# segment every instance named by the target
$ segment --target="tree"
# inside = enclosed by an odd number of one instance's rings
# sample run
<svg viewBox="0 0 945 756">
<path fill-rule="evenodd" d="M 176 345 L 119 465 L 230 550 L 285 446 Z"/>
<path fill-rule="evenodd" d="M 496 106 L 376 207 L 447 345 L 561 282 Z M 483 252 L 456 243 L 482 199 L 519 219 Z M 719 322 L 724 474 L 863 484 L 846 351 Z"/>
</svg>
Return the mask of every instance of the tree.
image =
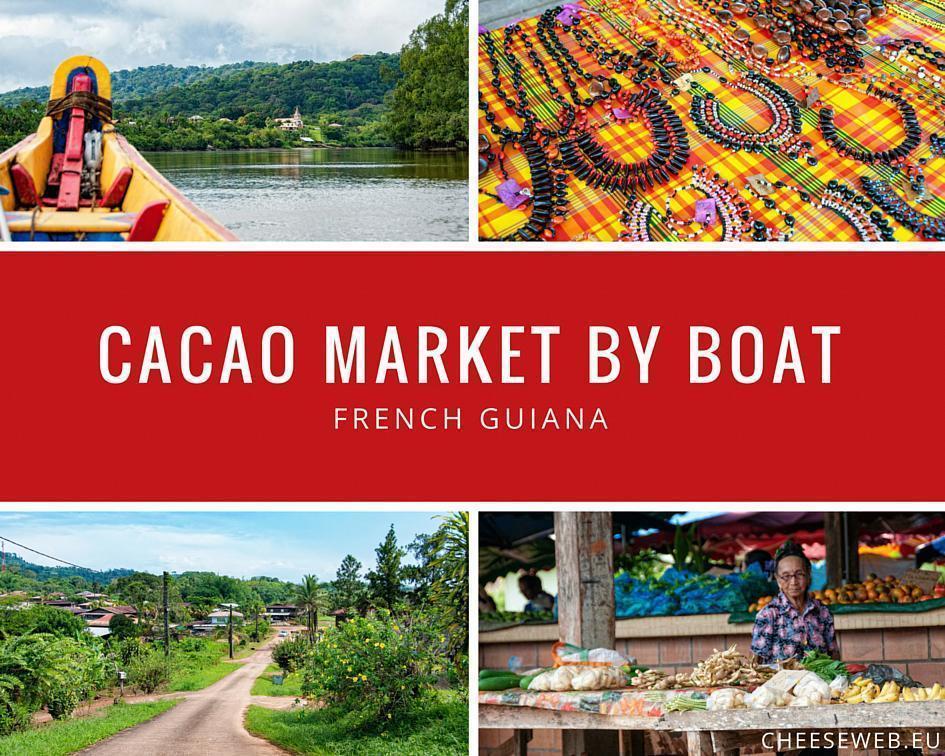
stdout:
<svg viewBox="0 0 945 756">
<path fill-rule="evenodd" d="M 415 149 L 427 149 L 438 146 L 457 147 L 465 145 L 468 131 L 467 113 L 468 87 L 468 0 L 447 0 L 444 12 L 426 21 L 413 31 L 408 42 L 401 50 L 400 67 L 404 75 L 389 98 L 389 111 L 384 122 L 389 135 L 398 146 Z"/>
<path fill-rule="evenodd" d="M 360 603 L 365 590 L 365 584 L 361 577 L 362 564 L 352 555 L 348 554 L 344 558 L 336 573 L 336 577 L 332 585 L 333 608 L 348 610 L 355 609 Z"/>
<path fill-rule="evenodd" d="M 16 611 L 0 611 L 0 637 L 7 638 L 30 635 L 48 634 L 63 637 L 77 637 L 85 633 L 85 622 L 71 613 L 57 607 L 38 605 L 22 610 Z"/>
<path fill-rule="evenodd" d="M 265 606 L 258 594 L 254 594 L 242 607 L 247 616 L 253 617 L 255 625 L 253 633 L 253 640 L 258 642 L 260 638 L 259 623 L 260 616 L 265 610 Z"/>
<path fill-rule="evenodd" d="M 310 643 L 314 644 L 316 636 L 319 607 L 324 605 L 326 596 L 323 588 L 314 575 L 305 575 L 301 584 L 297 590 L 296 601 L 300 609 L 305 613 Z"/>
<path fill-rule="evenodd" d="M 121 614 L 115 614 L 109 622 L 110 639 L 119 640 L 135 637 L 137 633 L 137 627 L 133 621 L 125 615 Z"/>
<path fill-rule="evenodd" d="M 403 591 L 404 569 L 402 565 L 402 560 L 405 554 L 404 550 L 398 547 L 396 535 L 392 524 L 384 540 L 375 550 L 377 561 L 376 568 L 368 574 L 369 592 L 373 601 L 393 610 L 403 597 Z"/>
<path fill-rule="evenodd" d="M 446 639 L 448 656 L 452 659 L 458 659 L 466 654 L 468 640 L 469 582 L 469 512 L 455 512 L 442 518 L 442 523 L 432 538 L 436 550 L 430 564 L 437 572 L 429 591 L 429 597 L 437 616 L 441 618 Z"/>
</svg>

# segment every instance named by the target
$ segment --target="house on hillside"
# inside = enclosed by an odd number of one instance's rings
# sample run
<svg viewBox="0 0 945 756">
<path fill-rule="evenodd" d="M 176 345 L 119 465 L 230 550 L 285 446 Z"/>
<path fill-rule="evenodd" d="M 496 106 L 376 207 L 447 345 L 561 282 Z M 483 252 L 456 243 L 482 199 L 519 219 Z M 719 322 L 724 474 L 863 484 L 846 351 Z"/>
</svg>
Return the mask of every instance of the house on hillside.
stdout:
<svg viewBox="0 0 945 756">
<path fill-rule="evenodd" d="M 195 123 L 204 120 L 202 116 L 198 115 L 193 115 L 188 117 L 188 121 Z"/>
<path fill-rule="evenodd" d="M 110 626 L 111 620 L 117 615 L 110 613 L 106 613 L 95 618 L 86 620 L 86 631 L 96 637 L 105 637 L 111 634 Z"/>
<path fill-rule="evenodd" d="M 300 613 L 300 609 L 296 605 L 288 604 L 273 604 L 266 607 L 265 617 L 272 622 L 288 622 L 298 617 Z"/>
<path fill-rule="evenodd" d="M 106 594 L 87 591 L 80 591 L 77 595 L 86 601 L 92 601 L 99 600 L 107 598 Z"/>
<path fill-rule="evenodd" d="M 304 123 L 298 105 L 290 118 L 278 118 L 274 119 L 281 129 L 287 131 L 297 131 L 304 128 Z"/>
<path fill-rule="evenodd" d="M 104 607 L 110 612 L 116 614 L 123 614 L 133 619 L 136 619 L 138 615 L 137 609 L 135 607 L 127 605 L 114 605 L 112 606 Z"/>
</svg>

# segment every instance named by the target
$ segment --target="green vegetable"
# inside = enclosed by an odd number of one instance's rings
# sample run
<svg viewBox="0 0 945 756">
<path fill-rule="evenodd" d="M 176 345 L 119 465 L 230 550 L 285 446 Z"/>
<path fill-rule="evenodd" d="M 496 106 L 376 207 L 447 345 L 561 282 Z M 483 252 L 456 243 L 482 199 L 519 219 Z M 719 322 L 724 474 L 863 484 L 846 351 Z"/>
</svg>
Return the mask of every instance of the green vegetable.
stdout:
<svg viewBox="0 0 945 756">
<path fill-rule="evenodd" d="M 507 677 L 515 675 L 507 669 L 482 669 L 479 673 L 479 680 L 494 677 Z"/>
<path fill-rule="evenodd" d="M 479 690 L 484 691 L 499 691 L 521 687 L 522 678 L 517 675 L 509 675 L 505 677 L 491 677 L 479 680 Z"/>
<path fill-rule="evenodd" d="M 527 689 L 533 680 L 541 674 L 545 670 L 541 670 L 541 671 L 522 677 L 520 685 L 521 689 Z"/>
<path fill-rule="evenodd" d="M 804 668 L 815 673 L 828 683 L 833 681 L 838 676 L 848 676 L 848 671 L 844 663 L 818 651 L 808 651 L 801 663 Z"/>
<path fill-rule="evenodd" d="M 681 695 L 672 697 L 666 705 L 666 711 L 680 711 L 703 710 L 707 709 L 707 700 L 703 698 L 697 698 Z"/>
</svg>

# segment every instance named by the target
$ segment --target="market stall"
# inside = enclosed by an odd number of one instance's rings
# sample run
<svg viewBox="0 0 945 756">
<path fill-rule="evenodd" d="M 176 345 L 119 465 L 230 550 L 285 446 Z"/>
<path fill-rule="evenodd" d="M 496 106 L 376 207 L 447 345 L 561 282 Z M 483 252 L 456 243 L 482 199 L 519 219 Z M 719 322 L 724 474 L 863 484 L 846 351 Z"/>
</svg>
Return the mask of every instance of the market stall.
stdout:
<svg viewBox="0 0 945 756">
<path fill-rule="evenodd" d="M 510 659 L 522 670 L 557 668 L 552 649 L 559 640 L 611 649 L 632 664 L 648 668 L 653 675 L 665 675 L 661 689 L 642 687 L 629 674 L 619 687 L 602 691 L 534 690 L 515 687 L 480 692 L 480 741 L 484 754 L 513 743 L 520 752 L 527 747 L 521 731 L 531 731 L 531 749 L 537 752 L 580 753 L 581 735 L 604 739 L 601 753 L 616 752 L 615 730 L 637 731 L 637 737 L 624 736 L 626 750 L 632 746 L 643 754 L 642 732 L 668 738 L 670 733 L 700 733 L 700 738 L 690 737 L 687 747 L 718 748 L 718 744 L 734 742 L 719 733 L 733 721 L 741 722 L 739 737 L 743 746 L 758 746 L 764 730 L 781 721 L 776 711 L 745 709 L 737 720 L 719 718 L 720 712 L 699 710 L 699 701 L 708 701 L 713 686 L 692 686 L 691 674 L 719 650 L 749 659 L 753 613 L 747 600 L 740 611 L 734 611 L 607 620 L 608 596 L 600 596 L 602 586 L 615 586 L 615 595 L 621 595 L 619 572 L 615 581 L 613 562 L 607 567 L 605 554 L 613 555 L 614 549 L 601 549 L 604 531 L 609 544 L 616 532 L 611 522 L 598 522 L 596 532 L 587 521 L 578 530 L 577 556 L 595 550 L 598 570 L 589 573 L 590 564 L 563 562 L 568 543 L 575 541 L 564 518 L 590 515 L 561 514 L 555 536 L 559 587 L 558 612 L 561 622 L 509 623 L 480 633 L 480 667 L 507 671 Z M 923 685 L 898 686 L 896 708 L 903 706 L 901 726 L 911 731 L 932 732 L 941 712 L 941 689 L 934 686 L 945 678 L 945 601 L 934 596 L 934 584 L 913 598 L 917 585 L 876 579 L 835 594 L 839 602 L 832 608 L 843 661 L 854 669 L 880 663 Z M 858 729 L 884 731 L 890 726 L 885 714 L 878 719 L 873 705 L 863 720 L 866 702 L 847 703 L 839 696 L 817 706 L 804 708 L 803 717 L 786 717 L 796 732 Z M 824 542 L 824 515 L 819 524 L 803 517 L 790 526 L 811 535 L 808 540 Z M 931 521 L 911 524 L 923 534 L 897 534 L 900 542 L 927 540 L 942 523 Z M 909 603 L 871 601 L 870 590 L 878 599 L 897 590 L 901 599 L 909 585 Z M 889 704 L 893 692 L 881 684 L 865 698 Z M 597 586 L 594 595 L 573 593 L 566 600 L 564 586 Z M 875 541 L 868 521 L 845 530 L 867 533 L 861 544 Z M 695 704 L 695 711 L 673 711 L 676 705 Z M 762 684 L 755 680 L 741 690 L 746 695 Z M 912 688 L 925 690 L 924 700 L 914 700 Z M 705 523 L 707 535 L 725 519 Z M 740 536 L 748 547 L 754 544 L 744 527 Z M 606 642 L 587 644 L 584 635 Z M 616 549 L 618 555 L 629 549 L 626 542 Z M 574 613 L 573 595 L 581 599 Z M 757 528 L 758 537 L 771 537 Z M 620 600 L 614 599 L 614 616 Z"/>
</svg>

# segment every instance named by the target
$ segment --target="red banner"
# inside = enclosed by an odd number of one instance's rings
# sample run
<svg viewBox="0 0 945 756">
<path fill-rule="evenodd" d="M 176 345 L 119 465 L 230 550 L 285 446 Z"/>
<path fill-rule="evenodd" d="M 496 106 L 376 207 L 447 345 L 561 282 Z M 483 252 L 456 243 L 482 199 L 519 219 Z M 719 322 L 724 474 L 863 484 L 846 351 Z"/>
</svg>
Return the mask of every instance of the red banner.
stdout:
<svg viewBox="0 0 945 756">
<path fill-rule="evenodd" d="M 69 253 L 0 255 L 0 388 L 3 398 L 0 496 L 8 500 L 797 500 L 908 500 L 945 498 L 942 453 L 945 308 L 941 299 L 945 257 L 931 254 L 481 253 Z M 326 383 L 326 332 L 336 325 L 342 362 L 347 357 L 353 328 L 363 326 L 364 384 L 355 384 L 356 358 L 347 384 L 335 357 L 335 383 Z M 620 374 L 609 383 L 590 383 L 589 328 L 613 328 Z M 693 383 L 690 336 L 695 325 L 717 332 L 718 379 Z M 637 349 L 643 353 L 657 324 L 645 383 L 629 326 L 636 326 Z M 192 326 L 184 342 L 190 353 L 190 383 L 181 363 L 181 335 Z M 420 347 L 441 355 L 425 360 L 427 382 L 421 384 Z M 285 361 L 287 331 L 294 347 L 290 376 Z M 601 356 L 597 372 L 606 376 L 615 362 Z M 101 365 L 103 330 L 121 327 L 105 340 L 108 350 Z M 470 356 L 481 325 L 480 363 Z M 812 332 L 817 326 L 839 326 L 835 336 Z M 714 361 L 706 357 L 696 366 L 706 376 Z M 159 326 L 163 360 L 150 327 Z M 398 343 L 393 345 L 386 327 L 397 326 Z M 146 351 L 152 366 L 140 383 Z M 597 344 L 608 347 L 612 335 L 604 331 Z M 732 360 L 733 332 L 742 348 Z M 430 329 L 418 343 L 418 326 Z"/>
</svg>

